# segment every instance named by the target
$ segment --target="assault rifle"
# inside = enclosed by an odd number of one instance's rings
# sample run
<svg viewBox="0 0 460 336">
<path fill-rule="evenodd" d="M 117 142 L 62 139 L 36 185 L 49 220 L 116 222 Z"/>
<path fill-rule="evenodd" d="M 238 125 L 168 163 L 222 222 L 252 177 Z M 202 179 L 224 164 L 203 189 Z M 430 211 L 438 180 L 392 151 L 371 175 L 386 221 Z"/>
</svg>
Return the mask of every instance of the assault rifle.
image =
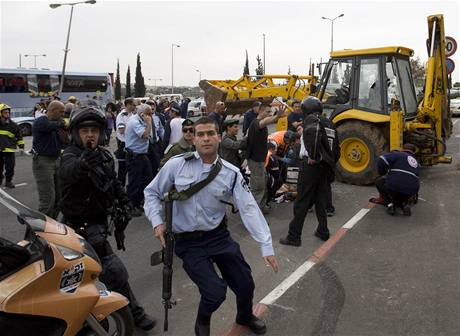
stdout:
<svg viewBox="0 0 460 336">
<path fill-rule="evenodd" d="M 168 310 L 177 303 L 171 300 L 172 294 L 172 279 L 173 271 L 172 267 L 173 263 L 174 243 L 174 235 L 172 229 L 172 221 L 173 201 L 170 197 L 170 193 L 166 193 L 164 198 L 165 206 L 165 219 L 166 223 L 165 240 L 165 247 L 160 251 L 153 253 L 151 257 L 151 265 L 155 266 L 163 263 L 163 275 L 162 298 L 162 302 L 164 306 L 164 331 L 168 331 Z"/>
</svg>

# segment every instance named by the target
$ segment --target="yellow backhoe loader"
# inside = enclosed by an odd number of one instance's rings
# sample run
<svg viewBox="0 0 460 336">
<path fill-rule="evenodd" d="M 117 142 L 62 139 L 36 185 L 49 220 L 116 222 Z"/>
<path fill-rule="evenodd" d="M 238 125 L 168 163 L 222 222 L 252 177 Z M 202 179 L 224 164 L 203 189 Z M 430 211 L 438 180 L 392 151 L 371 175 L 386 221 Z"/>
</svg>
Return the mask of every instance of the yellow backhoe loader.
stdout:
<svg viewBox="0 0 460 336">
<path fill-rule="evenodd" d="M 411 49 L 399 46 L 354 50 L 332 51 L 318 86 L 314 76 L 263 76 L 254 80 L 245 75 L 237 81 L 201 81 L 200 86 L 205 92 L 205 98 L 208 106 L 212 107 L 213 102 L 220 100 L 225 101 L 231 113 L 242 113 L 256 98 L 268 102 L 280 96 L 286 99 L 300 99 L 309 94 L 313 94 L 323 101 L 325 113 L 337 127 L 341 146 L 341 156 L 337 169 L 337 178 L 344 182 L 361 185 L 372 184 L 376 177 L 376 163 L 380 154 L 387 151 L 401 149 L 404 142 L 410 142 L 417 146 L 417 156 L 420 163 L 425 166 L 440 163 L 450 163 L 452 159 L 446 152 L 446 141 L 452 133 L 451 115 L 448 106 L 448 84 L 445 61 L 445 41 L 443 15 L 433 15 L 428 17 L 428 37 L 427 41 L 428 57 L 427 68 L 422 100 L 417 101 L 409 59 L 415 53 Z M 284 78 L 289 85 L 278 85 L 273 83 L 273 78 Z M 297 84 L 300 79 L 308 81 L 302 85 Z"/>
</svg>

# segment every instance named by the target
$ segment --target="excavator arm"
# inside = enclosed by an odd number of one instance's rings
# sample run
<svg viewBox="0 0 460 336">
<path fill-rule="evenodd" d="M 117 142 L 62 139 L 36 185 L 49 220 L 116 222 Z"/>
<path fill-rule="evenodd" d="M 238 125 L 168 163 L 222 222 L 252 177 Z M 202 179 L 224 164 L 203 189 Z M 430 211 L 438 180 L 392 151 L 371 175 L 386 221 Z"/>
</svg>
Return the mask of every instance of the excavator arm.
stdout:
<svg viewBox="0 0 460 336">
<path fill-rule="evenodd" d="M 419 155 L 422 164 L 429 165 L 440 163 L 451 163 L 451 156 L 445 156 L 446 148 L 445 142 L 450 136 L 452 132 L 452 125 L 451 116 L 448 107 L 448 94 L 449 90 L 446 66 L 444 20 L 442 15 L 432 15 L 427 18 L 428 24 L 428 37 L 427 41 L 428 57 L 426 68 L 424 90 L 424 95 L 422 100 L 419 104 L 417 118 L 414 120 L 406 123 L 405 128 L 409 133 L 422 136 L 431 137 L 433 145 L 431 150 L 423 149 Z M 423 133 L 424 130 L 430 129 L 432 134 Z"/>
</svg>

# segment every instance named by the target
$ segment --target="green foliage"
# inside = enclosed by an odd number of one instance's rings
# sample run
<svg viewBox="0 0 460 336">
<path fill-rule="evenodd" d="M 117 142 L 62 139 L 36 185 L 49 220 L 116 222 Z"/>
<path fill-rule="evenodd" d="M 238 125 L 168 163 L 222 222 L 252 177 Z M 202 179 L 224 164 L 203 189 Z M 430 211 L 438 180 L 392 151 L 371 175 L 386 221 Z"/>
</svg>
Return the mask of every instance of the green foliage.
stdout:
<svg viewBox="0 0 460 336">
<path fill-rule="evenodd" d="M 256 75 L 264 75 L 264 70 L 263 63 L 259 55 L 258 54 L 256 58 L 257 62 L 257 68 L 255 69 Z"/>
<path fill-rule="evenodd" d="M 121 88 L 120 75 L 119 60 L 117 60 L 117 66 L 115 84 L 114 90 L 115 96 L 115 100 L 117 101 L 121 100 Z"/>
<path fill-rule="evenodd" d="M 128 65 L 127 73 L 126 78 L 126 90 L 125 97 L 130 97 L 132 96 L 131 89 L 131 79 L 130 70 L 130 66 Z"/>
<path fill-rule="evenodd" d="M 250 73 L 249 68 L 248 53 L 246 49 L 246 57 L 245 64 L 243 72 L 243 75 L 249 75 Z"/>
<path fill-rule="evenodd" d="M 142 74 L 140 57 L 140 53 L 138 53 L 137 56 L 137 60 L 135 78 L 134 91 L 135 97 L 144 97 L 145 95 L 146 89 L 144 81 L 144 78 Z"/>
<path fill-rule="evenodd" d="M 421 61 L 419 57 L 415 57 L 417 58 L 411 58 L 410 61 L 410 65 L 411 67 L 413 80 L 416 86 L 423 86 L 425 75 L 425 67 L 423 63 Z"/>
</svg>

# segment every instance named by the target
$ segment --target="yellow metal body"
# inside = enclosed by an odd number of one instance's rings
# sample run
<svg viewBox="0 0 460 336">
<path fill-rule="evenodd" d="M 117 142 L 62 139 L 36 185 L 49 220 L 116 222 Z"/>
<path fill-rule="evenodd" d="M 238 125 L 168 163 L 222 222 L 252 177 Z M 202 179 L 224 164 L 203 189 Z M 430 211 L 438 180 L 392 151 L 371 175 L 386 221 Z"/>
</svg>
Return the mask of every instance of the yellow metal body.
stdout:
<svg viewBox="0 0 460 336">
<path fill-rule="evenodd" d="M 359 120 L 371 123 L 385 123 L 390 122 L 390 116 L 380 114 L 376 113 L 368 112 L 356 109 L 350 109 L 340 114 L 333 119 L 333 123 L 337 125 L 347 120 Z"/>
<path fill-rule="evenodd" d="M 410 57 L 414 55 L 414 51 L 408 48 L 400 46 L 388 46 L 388 47 L 360 49 L 359 50 L 347 49 L 336 51 L 332 51 L 330 54 L 331 58 L 346 57 L 362 56 L 371 55 L 393 55 L 395 54 Z"/>
<path fill-rule="evenodd" d="M 452 159 L 451 155 L 445 155 L 445 145 L 444 141 L 449 138 L 452 132 L 452 125 L 450 112 L 448 108 L 448 82 L 445 61 L 446 57 L 445 52 L 445 36 L 443 15 L 433 15 L 428 17 L 428 34 L 430 38 L 428 41 L 429 55 L 425 76 L 424 96 L 422 101 L 419 106 L 419 110 L 416 119 L 405 123 L 405 129 L 408 133 L 415 132 L 426 129 L 432 129 L 435 143 L 432 150 L 424 150 L 419 157 L 423 165 L 431 165 L 439 163 L 451 163 Z M 432 44 L 433 38 L 438 43 Z"/>
<path fill-rule="evenodd" d="M 404 127 L 403 112 L 401 111 L 392 111 L 390 114 L 390 150 L 399 150 L 402 148 L 403 144 L 403 133 Z"/>
<path fill-rule="evenodd" d="M 260 100 L 266 104 L 270 104 L 274 98 L 279 97 L 286 99 L 296 99 L 301 100 L 306 96 L 312 93 L 317 80 L 316 76 L 278 75 L 274 75 L 252 76 L 244 75 L 236 80 L 204 80 L 200 81 L 199 85 L 205 93 L 205 99 L 208 112 L 214 111 L 217 101 L 222 101 L 226 103 L 229 114 L 241 114 L 248 110 L 256 100 Z"/>
</svg>

